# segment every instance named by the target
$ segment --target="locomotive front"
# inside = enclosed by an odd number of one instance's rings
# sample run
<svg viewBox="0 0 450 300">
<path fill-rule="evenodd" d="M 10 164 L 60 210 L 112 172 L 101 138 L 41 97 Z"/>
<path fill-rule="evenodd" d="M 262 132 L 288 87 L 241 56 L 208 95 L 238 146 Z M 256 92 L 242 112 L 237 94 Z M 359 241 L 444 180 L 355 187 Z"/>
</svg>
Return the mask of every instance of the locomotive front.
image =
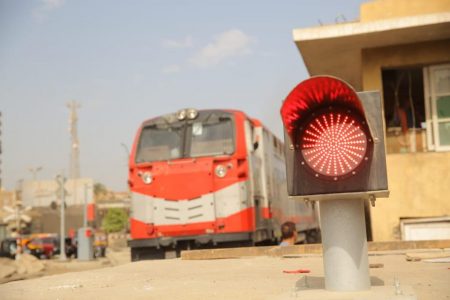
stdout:
<svg viewBox="0 0 450 300">
<path fill-rule="evenodd" d="M 137 134 L 130 157 L 128 182 L 132 195 L 132 211 L 130 219 L 131 235 L 130 245 L 133 260 L 148 258 L 163 258 L 166 250 L 179 250 L 202 245 L 233 241 L 245 241 L 250 239 L 250 233 L 254 228 L 254 213 L 251 202 L 245 131 L 245 116 L 241 113 L 232 111 L 214 110 L 197 111 L 193 109 L 186 109 L 176 113 L 154 118 L 143 123 Z"/>
</svg>

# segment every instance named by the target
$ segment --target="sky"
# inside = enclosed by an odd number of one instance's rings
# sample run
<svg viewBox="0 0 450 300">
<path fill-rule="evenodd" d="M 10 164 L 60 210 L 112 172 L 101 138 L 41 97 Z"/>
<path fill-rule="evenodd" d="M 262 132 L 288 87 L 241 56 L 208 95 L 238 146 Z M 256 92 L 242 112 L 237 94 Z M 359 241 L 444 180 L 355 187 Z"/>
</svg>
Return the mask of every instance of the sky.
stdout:
<svg viewBox="0 0 450 300">
<path fill-rule="evenodd" d="M 342 21 L 342 15 L 348 20 L 357 20 L 362 0 L 301 0 L 270 1 L 266 0 L 135 0 L 131 1 L 107 0 L 0 0 L 0 97 L 2 154 L 0 167 L 3 186 L 7 189 L 14 189 L 20 179 L 31 180 L 30 168 L 43 167 L 37 175 L 37 179 L 52 180 L 60 172 L 69 173 L 70 160 L 69 110 L 66 105 L 71 99 L 79 102 L 81 106 L 78 111 L 78 133 L 80 144 L 80 169 L 82 177 L 91 177 L 113 190 L 122 191 L 127 189 L 127 148 L 131 148 L 137 129 L 144 120 L 189 107 L 200 109 L 223 108 L 242 110 L 250 116 L 261 120 L 266 127 L 278 136 L 282 137 L 282 125 L 279 113 L 281 102 L 297 83 L 307 78 L 308 74 L 292 37 L 292 29 L 318 26 Z"/>
</svg>

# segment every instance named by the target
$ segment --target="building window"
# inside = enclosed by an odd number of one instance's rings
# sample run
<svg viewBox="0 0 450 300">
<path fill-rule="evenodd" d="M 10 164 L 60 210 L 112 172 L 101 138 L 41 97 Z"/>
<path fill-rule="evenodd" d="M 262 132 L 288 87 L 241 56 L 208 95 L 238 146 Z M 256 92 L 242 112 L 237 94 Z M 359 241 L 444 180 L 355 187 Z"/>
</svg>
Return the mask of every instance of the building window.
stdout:
<svg viewBox="0 0 450 300">
<path fill-rule="evenodd" d="M 450 64 L 442 65 L 431 66 L 424 68 L 425 86 L 427 110 L 427 118 L 429 130 L 427 131 L 429 148 L 439 151 L 450 151 Z"/>
<path fill-rule="evenodd" d="M 427 151 L 426 132 L 426 116 L 424 96 L 424 84 L 422 67 L 415 67 L 413 68 L 406 68 L 388 69 L 382 70 L 383 90 L 384 107 L 386 127 L 387 149 L 388 153 L 397 153 L 420 152 Z"/>
<path fill-rule="evenodd" d="M 442 65 L 387 69 L 382 70 L 384 109 L 385 114 L 387 147 L 388 153 L 401 153 L 435 151 L 450 151 L 450 64 Z"/>
</svg>

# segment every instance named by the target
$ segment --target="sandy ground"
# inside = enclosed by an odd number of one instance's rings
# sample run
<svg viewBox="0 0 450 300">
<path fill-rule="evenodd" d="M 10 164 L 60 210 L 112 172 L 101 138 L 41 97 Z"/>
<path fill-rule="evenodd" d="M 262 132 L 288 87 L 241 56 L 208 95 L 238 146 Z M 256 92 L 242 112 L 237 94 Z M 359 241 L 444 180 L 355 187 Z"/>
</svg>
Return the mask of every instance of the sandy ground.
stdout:
<svg viewBox="0 0 450 300">
<path fill-rule="evenodd" d="M 127 263 L 117 266 L 85 271 L 67 273 L 26 280 L 7 283 L 0 285 L 0 299 L 202 299 L 304 299 L 307 292 L 323 290 L 323 269 L 321 256 L 311 255 L 304 257 L 287 258 L 273 257 L 263 257 L 210 260 L 186 260 L 176 259 Z M 371 278 L 374 289 L 382 286 L 392 288 L 394 294 L 393 281 L 398 278 L 401 288 L 411 286 L 418 299 L 450 299 L 450 263 L 442 263 L 412 262 L 406 261 L 404 254 L 369 255 L 369 263 L 383 264 L 382 268 L 370 269 Z M 300 269 L 311 269 L 305 280 L 304 274 L 287 274 L 282 271 Z M 126 261 L 128 252 L 121 256 Z"/>
</svg>

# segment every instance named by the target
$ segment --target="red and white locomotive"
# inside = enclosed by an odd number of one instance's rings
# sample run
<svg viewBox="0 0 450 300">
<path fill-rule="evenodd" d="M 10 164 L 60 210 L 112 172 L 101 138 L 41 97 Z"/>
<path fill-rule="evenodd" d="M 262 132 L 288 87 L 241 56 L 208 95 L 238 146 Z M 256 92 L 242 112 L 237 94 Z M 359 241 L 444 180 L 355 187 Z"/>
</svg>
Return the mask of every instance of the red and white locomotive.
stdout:
<svg viewBox="0 0 450 300">
<path fill-rule="evenodd" d="M 172 114 L 168 114 L 145 121 L 138 130 L 129 160 L 129 186 L 132 193 L 132 210 L 130 219 L 131 237 L 129 241 L 133 260 L 152 258 L 164 258 L 165 252 L 169 251 L 226 245 L 249 245 L 270 241 L 276 241 L 280 234 L 280 223 L 291 220 L 296 223 L 300 238 L 304 237 L 310 232 L 316 232 L 318 224 L 314 208 L 287 198 L 286 177 L 283 144 L 257 120 L 249 117 L 242 112 L 234 110 L 205 110 L 185 109 Z"/>
</svg>

